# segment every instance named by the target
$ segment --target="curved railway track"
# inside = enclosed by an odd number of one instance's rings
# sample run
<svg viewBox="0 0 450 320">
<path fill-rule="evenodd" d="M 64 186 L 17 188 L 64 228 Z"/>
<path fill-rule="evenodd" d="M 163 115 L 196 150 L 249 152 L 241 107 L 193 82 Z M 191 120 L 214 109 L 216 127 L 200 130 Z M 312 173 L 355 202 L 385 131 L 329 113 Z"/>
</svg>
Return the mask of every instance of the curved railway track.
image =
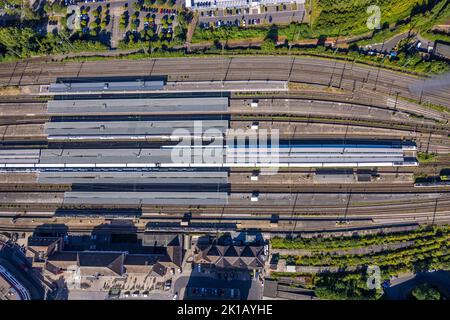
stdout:
<svg viewBox="0 0 450 320">
<path fill-rule="evenodd" d="M 450 94 L 444 90 L 437 90 L 429 92 L 422 92 L 417 88 L 424 79 L 402 73 L 343 61 L 302 57 L 282 56 L 273 57 L 263 56 L 251 57 L 230 57 L 153 59 L 137 60 L 130 61 L 124 60 L 105 61 L 77 62 L 43 62 L 43 59 L 30 60 L 3 64 L 0 73 L 0 85 L 22 85 L 45 84 L 53 82 L 60 77 L 89 77 L 101 75 L 105 77 L 123 75 L 147 76 L 152 75 L 167 75 L 169 81 L 179 81 L 268 80 L 289 81 L 322 86 L 341 88 L 349 90 L 373 90 L 389 94 L 399 93 L 399 95 L 446 106 L 450 106 Z"/>
</svg>

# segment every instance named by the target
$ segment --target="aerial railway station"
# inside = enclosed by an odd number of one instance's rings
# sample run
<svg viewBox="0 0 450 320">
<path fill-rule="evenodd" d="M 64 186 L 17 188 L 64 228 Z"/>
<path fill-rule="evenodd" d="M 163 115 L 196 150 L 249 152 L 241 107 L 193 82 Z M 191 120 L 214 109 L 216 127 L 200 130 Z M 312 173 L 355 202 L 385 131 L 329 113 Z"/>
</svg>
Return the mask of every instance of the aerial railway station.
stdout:
<svg viewBox="0 0 450 320">
<path fill-rule="evenodd" d="M 259 127 L 244 128 L 238 133 L 230 125 L 230 120 L 226 115 L 229 111 L 229 97 L 201 95 L 194 96 L 136 97 L 125 98 L 121 95 L 108 94 L 106 99 L 101 98 L 105 91 L 136 91 L 164 85 L 164 81 L 149 81 L 139 80 L 99 82 L 86 80 L 80 82 L 64 81 L 49 85 L 49 89 L 59 93 L 69 91 L 74 93 L 87 91 L 98 94 L 96 98 L 88 96 L 62 96 L 47 103 L 47 114 L 52 117 L 44 126 L 49 148 L 33 149 L 0 149 L 0 170 L 11 171 L 93 171 L 140 171 L 150 168 L 206 168 L 215 169 L 272 167 L 277 168 L 342 168 L 378 167 L 417 166 L 415 155 L 416 148 L 413 143 L 406 141 L 348 141 L 344 140 L 314 141 L 281 141 L 269 146 L 258 140 Z M 142 141 L 159 141 L 161 145 L 152 147 L 114 146 L 117 141 L 133 142 Z M 208 115 L 207 119 L 188 118 L 191 113 L 197 115 Z M 128 118 L 129 114 L 148 115 L 144 118 Z M 191 138 L 190 145 L 186 145 L 186 138 Z M 95 143 L 83 148 L 85 142 Z M 163 118 L 169 114 L 178 118 Z M 249 134 L 253 142 L 247 142 Z M 71 142 L 77 142 L 76 148 Z M 52 143 L 59 142 L 59 146 Z"/>
<path fill-rule="evenodd" d="M 406 139 L 368 138 L 291 138 L 286 136 L 271 142 L 269 129 L 268 143 L 258 138 L 264 128 L 254 124 L 248 125 L 241 121 L 233 121 L 230 93 L 150 93 L 159 83 L 93 82 L 82 83 L 60 83 L 48 87 L 55 97 L 46 103 L 45 111 L 48 120 L 42 126 L 46 142 L 42 145 L 33 147 L 27 143 L 14 147 L 3 146 L 0 150 L 0 173 L 5 174 L 31 174 L 36 185 L 43 190 L 58 190 L 54 193 L 47 192 L 42 195 L 42 201 L 59 207 L 57 217 L 115 217 L 129 209 L 146 208 L 146 212 L 132 215 L 148 217 L 152 216 L 171 217 L 170 212 L 183 213 L 194 209 L 207 219 L 216 219 L 224 214 L 230 219 L 235 215 L 235 221 L 253 216 L 252 210 L 242 208 L 250 203 L 258 204 L 256 214 L 293 211 L 289 208 L 297 206 L 297 197 L 306 204 L 311 195 L 298 193 L 299 197 L 287 192 L 285 187 L 269 188 L 272 179 L 278 180 L 292 170 L 298 178 L 312 173 L 311 185 L 335 183 L 353 183 L 357 177 L 365 184 L 371 183 L 378 168 L 394 169 L 400 167 L 414 167 L 418 165 L 416 158 L 417 148 L 415 143 Z M 318 195 L 331 203 L 345 201 L 342 195 L 329 194 Z M 256 112 L 264 107 L 251 100 L 239 107 Z M 8 194 L 3 194 L 3 201 L 31 203 L 32 198 L 14 199 Z M 263 175 L 266 168 L 274 169 L 275 178 L 258 176 Z M 366 179 L 362 180 L 359 170 L 371 171 Z M 282 204 L 279 210 L 269 206 Z M 338 170 L 347 170 L 345 176 Z M 108 210 L 120 210 L 117 214 Z M 368 201 L 363 196 L 359 201 Z"/>
<path fill-rule="evenodd" d="M 212 55 L 198 59 L 188 57 L 147 59 L 103 61 L 37 57 L 6 63 L 1 72 L 0 128 L 0 252 L 4 244 L 15 250 L 1 253 L 19 268 L 5 267 L 16 279 L 3 275 L 3 285 L 13 288 L 6 293 L 25 300 L 41 296 L 30 277 L 43 282 L 45 299 L 85 298 L 90 299 L 188 299 L 195 298 L 246 299 L 276 299 L 380 298 L 381 290 L 353 290 L 355 282 L 364 282 L 368 260 L 382 261 L 383 271 L 391 276 L 382 286 L 387 299 L 406 271 L 409 282 L 411 273 L 448 269 L 447 247 L 450 216 L 448 123 L 449 91 L 444 88 L 428 90 L 438 68 L 431 53 L 413 66 L 399 62 L 395 71 L 386 66 L 369 65 L 346 59 L 303 57 L 300 49 L 271 56 Z M 297 11 L 290 19 L 314 18 L 300 0 L 291 0 L 292 5 L 278 0 L 222 0 L 212 3 L 191 0 L 192 8 L 251 7 L 250 15 L 279 12 L 278 17 Z M 222 15 L 200 17 L 200 21 L 228 19 L 239 12 L 229 9 Z M 419 46 L 398 42 L 399 51 L 416 51 Z M 423 70 L 422 74 L 408 74 L 405 70 Z M 132 11 L 148 11 L 133 5 Z M 188 24 L 190 17 L 180 12 Z"/>
</svg>

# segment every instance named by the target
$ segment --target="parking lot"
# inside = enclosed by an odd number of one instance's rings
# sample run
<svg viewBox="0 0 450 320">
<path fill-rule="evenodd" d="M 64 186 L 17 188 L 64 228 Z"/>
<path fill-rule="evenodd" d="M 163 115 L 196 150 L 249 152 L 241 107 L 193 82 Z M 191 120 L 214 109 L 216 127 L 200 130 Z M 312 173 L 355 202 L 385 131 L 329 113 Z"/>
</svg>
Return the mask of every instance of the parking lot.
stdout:
<svg viewBox="0 0 450 320">
<path fill-rule="evenodd" d="M 151 29 L 153 34 L 159 35 L 159 38 L 170 41 L 172 39 L 174 30 L 177 24 L 176 19 L 179 9 L 178 4 L 179 0 L 175 6 L 170 7 L 166 4 L 159 6 L 156 2 L 152 4 L 144 4 L 138 5 L 139 2 L 135 0 L 124 1 L 120 0 L 115 1 L 87 0 L 82 1 L 66 0 L 67 5 L 77 4 L 80 9 L 80 21 L 82 33 L 97 37 L 104 43 L 109 43 L 112 48 L 116 48 L 121 40 L 128 39 L 132 33 L 134 39 L 139 36 L 142 31 L 146 32 Z M 55 20 L 49 19 L 53 25 L 49 26 L 51 31 L 56 27 Z"/>
<path fill-rule="evenodd" d="M 194 265 L 189 272 L 187 266 L 179 278 L 175 278 L 173 286 L 173 292 L 177 295 L 177 299 L 213 299 L 238 300 L 243 299 L 258 300 L 262 298 L 263 285 L 258 275 L 254 276 L 250 270 L 229 269 L 229 270 L 214 268 L 206 268 L 199 265 Z"/>
<path fill-rule="evenodd" d="M 244 27 L 257 25 L 278 24 L 288 24 L 292 22 L 302 22 L 305 15 L 304 5 L 294 4 L 285 4 L 277 6 L 262 6 L 254 8 L 243 8 L 221 9 L 199 11 L 199 24 L 200 28 L 205 28 L 227 26 L 235 26 Z"/>
</svg>

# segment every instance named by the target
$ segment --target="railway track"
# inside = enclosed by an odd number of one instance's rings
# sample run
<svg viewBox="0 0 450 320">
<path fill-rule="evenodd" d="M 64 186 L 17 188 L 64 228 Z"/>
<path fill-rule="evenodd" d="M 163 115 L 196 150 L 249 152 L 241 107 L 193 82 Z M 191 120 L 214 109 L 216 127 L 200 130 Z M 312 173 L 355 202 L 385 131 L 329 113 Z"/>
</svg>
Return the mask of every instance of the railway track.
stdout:
<svg viewBox="0 0 450 320">
<path fill-rule="evenodd" d="M 135 60 L 131 61 L 122 60 L 86 62 L 42 62 L 42 60 L 29 60 L 16 63 L 4 63 L 0 72 L 0 85 L 22 85 L 47 84 L 55 81 L 59 77 L 76 77 L 101 76 L 133 75 L 137 76 L 160 75 L 167 75 L 170 81 L 179 81 L 268 80 L 289 81 L 322 86 L 340 88 L 352 91 L 364 90 L 382 92 L 392 95 L 398 92 L 399 95 L 446 106 L 450 105 L 450 94 L 442 90 L 416 92 L 409 88 L 420 85 L 422 78 L 391 71 L 343 61 L 287 56 L 268 57 L 263 55 L 252 57 L 215 57 L 198 59 L 192 58 L 158 59 Z"/>
<path fill-rule="evenodd" d="M 328 184 L 306 184 L 302 185 L 298 184 L 288 184 L 251 182 L 234 182 L 230 183 L 231 192 L 236 193 L 246 193 L 250 190 L 268 193 L 305 193 L 309 194 L 344 193 L 363 193 L 367 194 L 378 193 L 388 193 L 392 194 L 399 193 L 424 193 L 428 194 L 435 193 L 450 193 L 450 186 L 445 186 L 421 188 L 414 187 L 413 183 L 405 183 L 398 185 L 392 184 L 388 185 L 384 184 Z M 7 192 L 11 193 L 20 192 L 61 192 L 73 190 L 70 184 L 51 184 L 28 183 L 16 184 L 0 182 L 0 192 Z M 117 189 L 117 185 L 111 185 L 111 190 Z"/>
<path fill-rule="evenodd" d="M 396 98 L 381 95 L 375 96 L 371 96 L 371 92 L 360 94 L 335 93 L 323 92 L 304 92 L 300 93 L 295 91 L 290 91 L 287 93 L 283 92 L 266 95 L 251 94 L 243 93 L 232 96 L 231 102 L 242 100 L 250 100 L 269 101 L 273 104 L 282 102 L 294 111 L 299 107 L 295 104 L 300 102 L 305 103 L 327 103 L 338 106 L 357 107 L 364 107 L 368 109 L 377 109 L 391 112 L 394 114 L 398 112 L 406 114 L 413 118 L 419 116 L 425 120 L 429 120 L 435 122 L 447 123 L 450 118 L 450 114 L 448 114 L 431 109 L 425 106 L 415 104 L 411 102 L 400 101 Z M 415 122 L 420 123 L 418 119 Z"/>
<path fill-rule="evenodd" d="M 183 215 L 189 212 L 193 214 L 224 215 L 222 216 L 238 214 L 243 216 L 250 215 L 321 215 L 325 216 L 334 214 L 357 215 L 365 214 L 372 215 L 380 214 L 391 215 L 402 213 L 415 214 L 422 212 L 436 212 L 447 211 L 450 206 L 450 197 L 446 196 L 432 199 L 410 199 L 399 201 L 382 201 L 378 202 L 370 201 L 363 203 L 348 200 L 343 203 L 338 205 L 322 204 L 304 204 L 300 201 L 296 201 L 297 195 L 292 193 L 290 202 L 277 203 L 273 201 L 264 204 L 258 203 L 253 203 L 249 206 L 250 200 L 239 203 L 231 199 L 227 205 L 215 206 L 194 206 L 152 205 L 132 206 L 120 205 L 94 206 L 87 205 L 75 206 L 68 206 L 56 203 L 51 205 L 42 203 L 26 204 L 9 203 L 3 202 L 0 207 L 4 211 L 38 211 L 52 212 L 58 209 L 101 209 L 105 210 L 122 208 L 125 212 L 131 209 L 140 209 L 145 213 L 176 215 Z"/>
</svg>

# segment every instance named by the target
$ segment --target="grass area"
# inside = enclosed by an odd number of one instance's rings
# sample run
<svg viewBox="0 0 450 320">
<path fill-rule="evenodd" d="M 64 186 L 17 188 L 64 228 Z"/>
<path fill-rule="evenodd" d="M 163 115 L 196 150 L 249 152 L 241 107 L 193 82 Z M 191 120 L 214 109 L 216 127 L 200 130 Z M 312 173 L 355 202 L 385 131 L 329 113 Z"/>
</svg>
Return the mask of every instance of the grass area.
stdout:
<svg viewBox="0 0 450 320">
<path fill-rule="evenodd" d="M 400 97 L 399 95 L 399 99 L 410 102 L 418 104 L 423 106 L 437 111 L 442 112 L 450 113 L 450 109 L 447 107 L 439 105 L 432 104 L 428 102 L 423 102 L 421 103 L 420 101 L 410 98 L 404 97 Z"/>
<path fill-rule="evenodd" d="M 450 109 L 444 106 L 438 105 L 433 104 L 428 102 L 426 102 L 422 104 L 422 105 L 434 110 L 441 112 L 443 112 L 450 113 Z"/>
<path fill-rule="evenodd" d="M 209 42 L 213 41 L 222 40 L 263 40 L 268 36 L 269 32 L 269 27 L 262 26 L 260 27 L 251 27 L 243 28 L 235 26 L 225 26 L 219 28 L 211 29 L 204 29 L 196 28 L 193 34 L 191 41 L 193 43 Z"/>
<path fill-rule="evenodd" d="M 410 20 L 406 21 L 402 24 L 397 25 L 394 29 L 387 28 L 375 32 L 372 38 L 368 40 L 358 41 L 357 45 L 366 45 L 372 43 L 380 43 L 389 39 L 398 34 L 412 30 L 417 31 L 425 38 L 432 41 L 441 40 L 441 41 L 450 42 L 450 36 L 446 34 L 433 31 L 433 27 L 436 25 L 448 23 L 450 20 L 450 6 L 447 1 L 438 1 L 435 6 L 430 9 L 423 8 L 424 11 L 416 14 Z"/>
<path fill-rule="evenodd" d="M 196 28 L 192 39 L 193 43 L 229 40 L 244 40 L 261 41 L 268 38 L 274 39 L 278 37 L 284 38 L 290 41 L 306 39 L 315 39 L 323 37 L 349 36 L 366 34 L 375 31 L 371 39 L 359 42 L 360 45 L 379 42 L 389 39 L 399 33 L 412 29 L 419 30 L 423 35 L 431 40 L 441 39 L 450 41 L 450 37 L 444 35 L 431 32 L 432 27 L 436 24 L 446 22 L 450 17 L 450 9 L 446 1 L 432 0 L 379 0 L 375 3 L 371 0 L 354 0 L 337 2 L 333 0 L 312 0 L 312 16 L 313 26 L 311 30 L 308 23 L 299 24 L 293 23 L 286 25 L 239 27 L 235 26 L 205 29 Z M 366 12 L 367 8 L 374 4 L 379 6 L 381 10 L 381 30 L 372 30 L 367 27 L 367 20 L 373 14 Z M 309 11 L 310 1 L 306 1 L 306 10 Z"/>
<path fill-rule="evenodd" d="M 420 163 L 426 163 L 435 162 L 437 157 L 437 155 L 433 153 L 422 152 L 418 152 L 417 157 Z"/>
<path fill-rule="evenodd" d="M 394 29 L 385 29 L 376 31 L 370 39 L 358 41 L 356 44 L 359 46 L 363 46 L 371 44 L 380 43 L 381 43 L 390 39 L 397 35 L 410 30 L 410 26 L 408 25 L 401 25 Z"/>
<path fill-rule="evenodd" d="M 97 55 L 91 56 L 73 57 L 69 57 L 64 60 L 67 61 L 75 61 L 79 62 L 88 61 L 117 60 L 137 60 L 155 58 L 171 58 L 186 57 L 190 56 L 183 51 L 179 50 L 167 51 L 160 50 L 156 50 L 151 53 L 138 52 L 126 54 L 115 56 L 107 56 Z"/>
<path fill-rule="evenodd" d="M 318 17 L 314 19 L 313 27 L 316 33 L 329 36 L 346 35 L 356 35 L 365 33 L 371 31 L 367 26 L 367 20 L 373 13 L 367 13 L 367 8 L 372 5 L 377 5 L 380 9 L 381 26 L 385 27 L 390 25 L 397 24 L 402 21 L 420 14 L 420 10 L 425 10 L 426 6 L 431 3 L 434 4 L 434 1 L 422 0 L 380 0 L 376 1 L 368 0 L 351 0 L 345 1 L 323 0 L 313 0 L 316 4 L 313 6 L 316 10 L 315 15 Z"/>
<path fill-rule="evenodd" d="M 433 31 L 433 27 L 436 25 L 447 23 L 450 21 L 450 5 L 449 1 L 441 0 L 431 9 L 422 14 L 412 19 L 412 23 L 416 29 L 418 29 L 423 37 L 433 41 L 438 40 L 450 42 L 450 35 L 446 34 L 438 33 Z"/>
</svg>

